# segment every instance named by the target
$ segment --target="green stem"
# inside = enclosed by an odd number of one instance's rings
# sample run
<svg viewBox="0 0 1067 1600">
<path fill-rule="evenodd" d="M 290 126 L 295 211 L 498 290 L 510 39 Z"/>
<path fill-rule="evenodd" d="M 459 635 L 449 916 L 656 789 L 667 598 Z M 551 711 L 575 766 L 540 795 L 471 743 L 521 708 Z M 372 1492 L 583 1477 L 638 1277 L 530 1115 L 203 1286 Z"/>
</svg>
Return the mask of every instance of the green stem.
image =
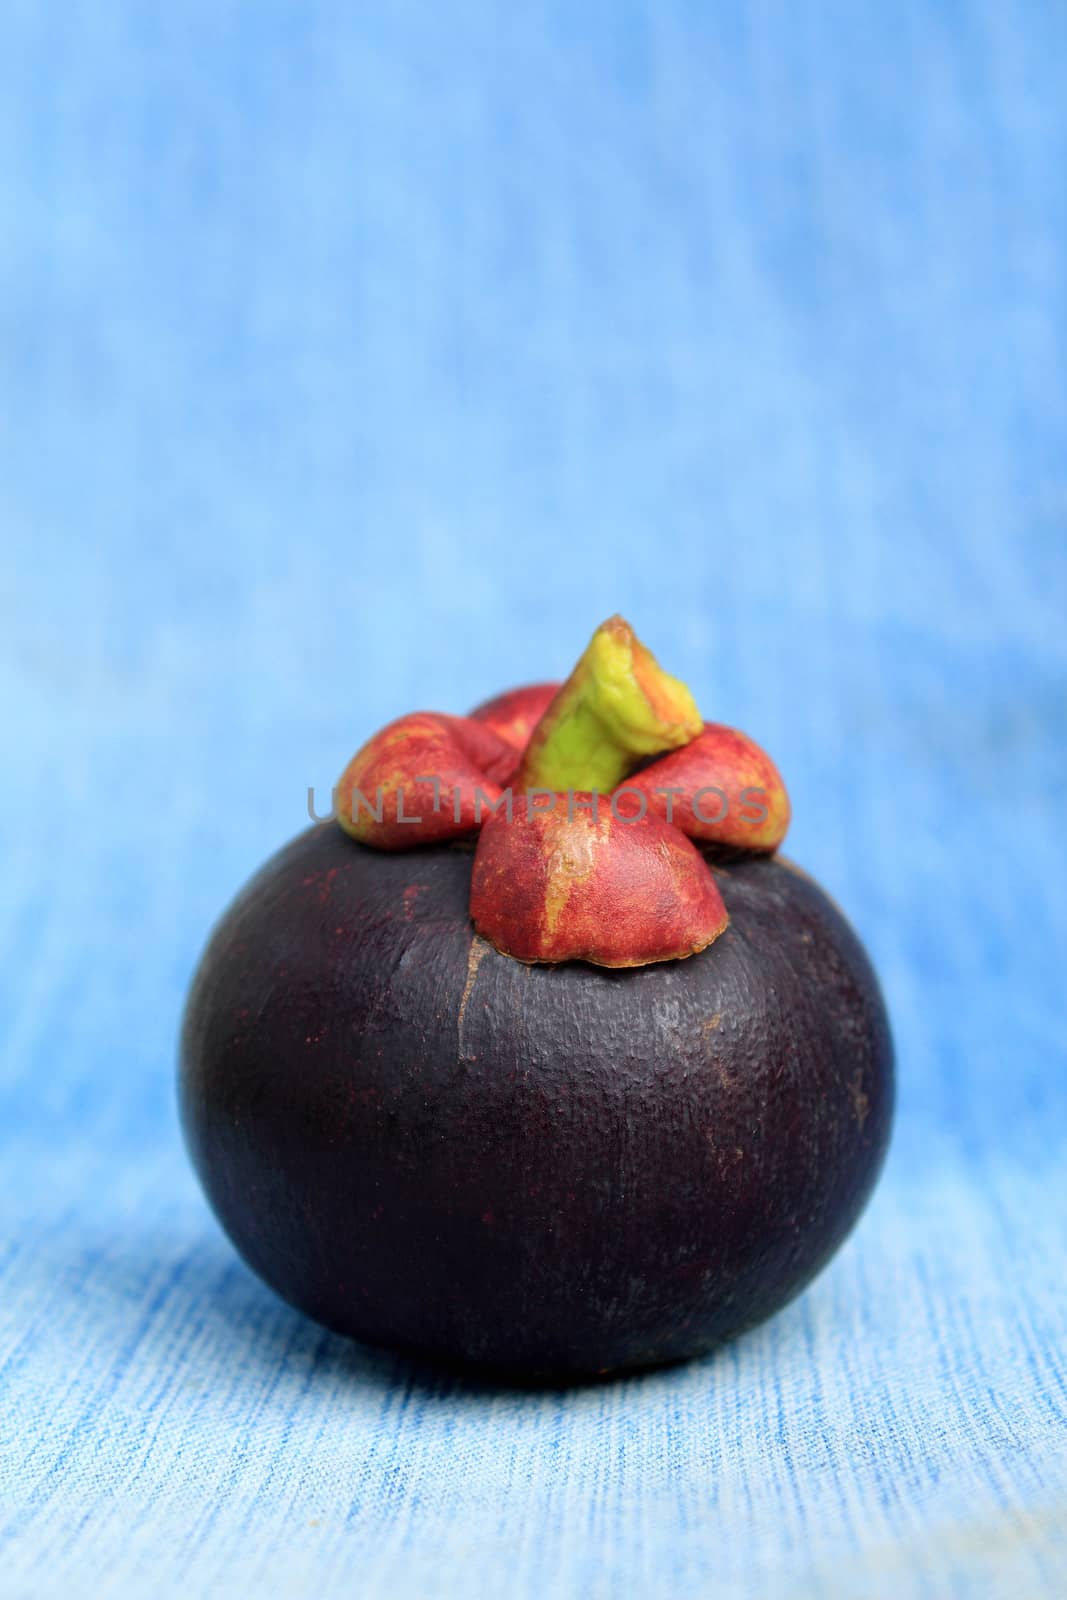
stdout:
<svg viewBox="0 0 1067 1600">
<path fill-rule="evenodd" d="M 642 758 L 687 744 L 701 732 L 703 723 L 689 689 L 664 671 L 625 621 L 616 615 L 598 628 L 584 654 L 547 709 L 531 736 L 516 781 L 527 788 L 611 792 Z"/>
</svg>

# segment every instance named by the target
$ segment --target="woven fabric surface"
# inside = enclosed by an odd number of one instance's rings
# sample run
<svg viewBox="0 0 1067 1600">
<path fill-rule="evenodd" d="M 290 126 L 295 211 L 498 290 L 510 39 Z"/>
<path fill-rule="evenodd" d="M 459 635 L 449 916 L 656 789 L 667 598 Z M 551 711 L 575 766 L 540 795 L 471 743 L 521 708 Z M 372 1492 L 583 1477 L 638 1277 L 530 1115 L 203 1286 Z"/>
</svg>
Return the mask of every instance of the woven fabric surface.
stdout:
<svg viewBox="0 0 1067 1600">
<path fill-rule="evenodd" d="M 192 0 L 179 5 L 13 3 L 0 21 L 0 693 L 6 754 L 0 800 L 0 1594 L 5 1596 L 575 1597 L 1020 1597 L 1062 1595 L 1067 1564 L 1067 1181 L 1065 735 L 1067 724 L 1067 12 L 1043 3 L 704 6 L 694 0 L 369 6 Z M 779 1317 L 711 1357 L 677 1369 L 578 1390 L 514 1391 L 439 1374 L 328 1335 L 276 1300 L 237 1260 L 199 1195 L 178 1138 L 172 1081 L 182 998 L 211 921 L 376 725 L 419 704 L 461 710 L 503 686 L 565 672 L 599 619 L 618 608 L 695 691 L 707 715 L 751 730 L 787 773 L 796 812 L 788 849 L 846 908 L 881 972 L 900 1057 L 899 1121 L 884 1178 L 859 1228 L 825 1274 Z"/>
</svg>

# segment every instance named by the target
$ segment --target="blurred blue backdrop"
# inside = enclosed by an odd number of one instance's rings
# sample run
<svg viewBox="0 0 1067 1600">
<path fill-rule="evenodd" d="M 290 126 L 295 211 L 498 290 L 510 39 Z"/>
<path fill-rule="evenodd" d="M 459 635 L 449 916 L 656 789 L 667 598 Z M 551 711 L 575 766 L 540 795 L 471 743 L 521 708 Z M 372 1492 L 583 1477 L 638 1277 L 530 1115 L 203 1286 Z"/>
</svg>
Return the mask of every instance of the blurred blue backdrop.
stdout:
<svg viewBox="0 0 1067 1600">
<path fill-rule="evenodd" d="M 0 1348 L 0 1567 L 5 1595 L 246 1594 L 401 1596 L 924 1596 L 1053 1594 L 1067 1554 L 1064 971 L 1067 447 L 1067 11 L 1035 3 L 715 6 L 687 3 L 391 5 L 12 0 L 0 24 L 0 517 L 4 550 L 0 695 L 4 722 Z M 718 1357 L 679 1370 L 567 1395 L 484 1390 L 345 1345 L 280 1306 L 234 1259 L 198 1196 L 177 1136 L 171 1079 L 182 995 L 211 919 L 379 722 L 419 704 L 460 710 L 503 685 L 565 672 L 598 620 L 618 608 L 694 688 L 707 715 L 745 727 L 771 749 L 790 780 L 796 815 L 788 849 L 844 904 L 882 972 L 901 1057 L 899 1130 L 883 1184 L 857 1235 L 802 1301 Z"/>
</svg>

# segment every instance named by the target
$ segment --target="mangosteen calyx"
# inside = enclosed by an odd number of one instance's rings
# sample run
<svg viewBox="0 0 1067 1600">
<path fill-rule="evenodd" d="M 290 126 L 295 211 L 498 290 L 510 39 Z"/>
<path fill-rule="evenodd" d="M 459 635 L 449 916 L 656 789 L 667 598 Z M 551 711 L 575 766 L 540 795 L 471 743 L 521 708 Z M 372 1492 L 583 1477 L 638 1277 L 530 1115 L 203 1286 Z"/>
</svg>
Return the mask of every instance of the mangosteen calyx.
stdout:
<svg viewBox="0 0 1067 1600">
<path fill-rule="evenodd" d="M 615 615 L 598 628 L 567 681 L 510 691 L 464 717 L 421 711 L 399 718 L 375 734 L 348 763 L 335 791 L 336 817 L 344 831 L 360 843 L 388 852 L 435 844 L 480 831 L 471 880 L 470 911 L 477 932 L 503 952 L 525 962 L 552 963 L 578 959 L 606 967 L 631 967 L 688 957 L 711 944 L 729 923 L 722 897 L 698 844 L 769 854 L 777 848 L 789 823 L 789 803 L 781 777 L 765 751 L 736 730 L 703 721 L 688 687 L 664 671 L 623 619 Z"/>
</svg>

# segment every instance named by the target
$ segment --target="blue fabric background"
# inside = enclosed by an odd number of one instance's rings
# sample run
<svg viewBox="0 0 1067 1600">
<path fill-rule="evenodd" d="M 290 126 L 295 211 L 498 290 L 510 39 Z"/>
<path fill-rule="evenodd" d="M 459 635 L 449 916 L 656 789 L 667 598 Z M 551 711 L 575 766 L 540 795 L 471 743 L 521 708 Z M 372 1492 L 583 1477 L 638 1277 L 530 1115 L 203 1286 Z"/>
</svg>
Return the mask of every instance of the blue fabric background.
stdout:
<svg viewBox="0 0 1067 1600">
<path fill-rule="evenodd" d="M 1015 1597 L 1062 1594 L 1067 1563 L 1064 782 L 1067 483 L 1067 14 L 1060 5 L 610 3 L 391 5 L 12 0 L 0 20 L 0 527 L 3 537 L 0 1223 L 0 1591 L 4 1595 L 389 1597 Z M 239 1264 L 202 1203 L 180 1147 L 173 1102 L 174 1044 L 184 989 L 212 918 L 377 723 L 419 703 L 460 710 L 498 687 L 566 670 L 597 620 L 618 607 L 695 688 L 706 712 L 759 736 L 789 775 L 796 813 L 789 849 L 845 905 L 882 972 L 901 1057 L 899 1127 L 883 1183 L 857 1234 L 812 1290 L 769 1325 L 691 1367 L 577 1392 L 513 1393 L 443 1377 L 332 1338 L 280 1304 Z"/>
</svg>

